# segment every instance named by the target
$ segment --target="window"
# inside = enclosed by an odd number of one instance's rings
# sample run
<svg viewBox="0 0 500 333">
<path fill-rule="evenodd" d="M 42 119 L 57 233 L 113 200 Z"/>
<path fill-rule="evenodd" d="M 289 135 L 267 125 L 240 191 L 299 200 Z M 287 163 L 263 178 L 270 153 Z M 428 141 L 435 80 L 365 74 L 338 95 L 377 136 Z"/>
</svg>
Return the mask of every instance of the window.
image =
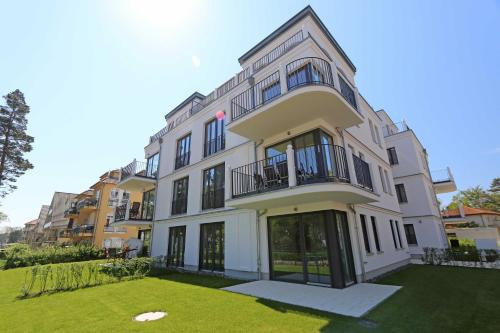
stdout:
<svg viewBox="0 0 500 333">
<path fill-rule="evenodd" d="M 270 100 L 271 100 L 275 97 L 280 95 L 281 92 L 280 87 L 280 81 L 276 81 L 265 87 L 262 90 L 262 102 L 265 103 Z"/>
<path fill-rule="evenodd" d="M 118 203 L 119 199 L 119 195 L 120 193 L 119 189 L 118 189 L 115 188 L 110 191 L 110 195 L 108 201 L 108 207 L 116 207 Z"/>
<path fill-rule="evenodd" d="M 151 190 L 143 193 L 142 202 L 141 219 L 144 220 L 152 220 L 153 218 L 154 211 L 155 195 L 155 190 L 153 189 Z"/>
<path fill-rule="evenodd" d="M 174 181 L 173 192 L 172 211 L 171 215 L 179 214 L 183 214 L 187 212 L 187 206 L 188 188 L 189 176 L 181 179 Z"/>
<path fill-rule="evenodd" d="M 146 176 L 147 177 L 151 178 L 155 178 L 157 177 L 159 161 L 159 153 L 156 154 L 152 156 L 147 159 Z"/>
<path fill-rule="evenodd" d="M 219 165 L 208 169 L 203 172 L 203 189 L 202 208 L 203 210 L 224 207 L 224 199 L 225 193 L 224 189 L 225 177 L 225 167 L 224 163 Z"/>
<path fill-rule="evenodd" d="M 390 147 L 392 148 L 388 148 L 387 150 L 389 162 L 391 166 L 393 165 L 397 165 L 398 163 L 398 159 L 395 147 Z"/>
<path fill-rule="evenodd" d="M 390 220 L 390 224 L 392 236 L 395 248 L 396 249 L 398 249 L 398 245 L 397 243 L 396 236 L 394 228 L 393 220 Z"/>
<path fill-rule="evenodd" d="M 385 182 L 386 180 L 387 189 L 388 193 L 392 195 L 391 185 L 389 177 L 387 170 L 384 169 L 383 172 L 384 170 Z"/>
<path fill-rule="evenodd" d="M 180 168 L 189 164 L 190 158 L 190 150 L 191 138 L 191 134 L 188 134 L 182 138 L 177 141 L 177 148 L 176 152 L 175 169 L 176 169 Z"/>
<path fill-rule="evenodd" d="M 178 226 L 176 227 L 170 227 L 169 230 L 168 251 L 167 254 L 167 265 L 171 267 L 184 267 L 185 238 L 186 234 L 186 226 Z"/>
<path fill-rule="evenodd" d="M 400 248 L 403 248 L 402 241 L 400 233 L 399 222 L 397 221 L 395 221 L 395 226 L 397 235 L 398 243 Z"/>
<path fill-rule="evenodd" d="M 407 241 L 408 245 L 418 245 L 416 235 L 413 224 L 404 224 L 404 227 Z"/>
<path fill-rule="evenodd" d="M 288 74 L 288 88 L 292 89 L 298 86 L 314 83 L 315 84 L 325 83 L 325 79 L 324 75 L 320 69 L 311 63 L 308 63 Z"/>
<path fill-rule="evenodd" d="M 215 223 L 200 224 L 200 245 L 199 266 L 201 270 L 224 271 L 224 222 L 219 222 Z"/>
<path fill-rule="evenodd" d="M 205 136 L 204 153 L 204 157 L 209 156 L 221 150 L 225 149 L 225 143 L 224 122 L 224 118 L 220 119 L 214 119 L 205 125 Z"/>
<path fill-rule="evenodd" d="M 376 139 L 376 143 L 381 147 L 381 141 L 380 137 L 379 128 L 375 125 L 374 127 Z"/>
<path fill-rule="evenodd" d="M 375 216 L 371 216 L 371 220 L 372 226 L 375 242 L 377 252 L 381 252 L 380 242 L 379 240 L 378 231 L 377 227 L 376 220 Z"/>
<path fill-rule="evenodd" d="M 357 109 L 355 94 L 353 90 L 341 76 L 340 75 L 338 76 L 339 80 L 341 93 L 346 100 L 356 109 Z"/>
<path fill-rule="evenodd" d="M 395 187 L 398 200 L 399 203 L 408 203 L 407 198 L 405 190 L 404 184 L 396 184 Z"/>
<path fill-rule="evenodd" d="M 126 191 L 124 191 L 123 190 L 122 195 L 120 202 L 120 205 L 127 204 L 130 199 L 130 193 Z"/>
<path fill-rule="evenodd" d="M 375 134 L 374 127 L 373 123 L 371 119 L 369 119 L 369 124 L 372 140 L 375 144 L 376 142 L 377 144 Z"/>
<path fill-rule="evenodd" d="M 365 249 L 367 253 L 371 253 L 369 238 L 366 221 L 366 216 L 362 214 L 360 214 L 361 224 L 364 242 Z"/>
<path fill-rule="evenodd" d="M 387 185 L 384 178 L 383 170 L 381 166 L 378 166 L 379 171 L 379 175 L 381 180 L 383 191 L 384 193 L 388 193 L 387 189 Z"/>
</svg>

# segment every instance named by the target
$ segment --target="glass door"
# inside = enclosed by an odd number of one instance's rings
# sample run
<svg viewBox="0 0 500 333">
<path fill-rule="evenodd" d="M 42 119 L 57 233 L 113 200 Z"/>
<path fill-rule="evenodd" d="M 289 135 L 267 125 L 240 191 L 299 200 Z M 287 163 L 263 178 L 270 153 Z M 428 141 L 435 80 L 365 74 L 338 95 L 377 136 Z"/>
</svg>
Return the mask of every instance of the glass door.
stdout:
<svg viewBox="0 0 500 333">
<path fill-rule="evenodd" d="M 329 256 L 325 218 L 324 213 L 315 213 L 302 215 L 301 223 L 303 227 L 304 241 L 304 250 L 305 272 L 306 282 L 309 283 L 331 285 L 331 270 Z"/>
<path fill-rule="evenodd" d="M 224 222 L 219 222 L 215 223 L 201 224 L 200 247 L 200 269 L 204 270 L 219 271 L 224 271 Z"/>
<path fill-rule="evenodd" d="M 168 253 L 167 254 L 167 265 L 173 267 L 183 267 L 184 265 L 185 238 L 186 232 L 186 226 L 179 226 L 177 227 L 170 227 L 169 230 Z"/>
<path fill-rule="evenodd" d="M 336 221 L 338 234 L 339 247 L 340 251 L 341 265 L 343 273 L 345 287 L 356 282 L 354 263 L 350 239 L 348 223 L 346 214 L 343 212 L 335 212 Z"/>
</svg>

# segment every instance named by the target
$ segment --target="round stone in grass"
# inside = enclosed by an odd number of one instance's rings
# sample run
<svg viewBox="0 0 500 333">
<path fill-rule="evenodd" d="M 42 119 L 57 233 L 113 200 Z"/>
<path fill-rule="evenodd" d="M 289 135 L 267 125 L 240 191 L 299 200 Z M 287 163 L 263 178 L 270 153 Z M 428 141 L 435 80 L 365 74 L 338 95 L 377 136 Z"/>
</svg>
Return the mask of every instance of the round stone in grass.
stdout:
<svg viewBox="0 0 500 333">
<path fill-rule="evenodd" d="M 141 322 L 158 320 L 166 316 L 167 314 L 166 312 L 158 311 L 156 312 L 148 312 L 140 314 L 134 317 L 134 320 L 137 321 Z"/>
</svg>

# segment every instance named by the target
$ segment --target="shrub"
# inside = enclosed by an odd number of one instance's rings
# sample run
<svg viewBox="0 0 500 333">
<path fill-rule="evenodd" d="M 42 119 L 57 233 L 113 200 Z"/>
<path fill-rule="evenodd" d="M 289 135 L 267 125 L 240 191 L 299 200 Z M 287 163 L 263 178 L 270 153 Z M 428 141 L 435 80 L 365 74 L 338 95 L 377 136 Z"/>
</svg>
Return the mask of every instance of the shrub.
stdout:
<svg viewBox="0 0 500 333">
<path fill-rule="evenodd" d="M 5 258 L 6 260 L 4 268 L 7 269 L 11 268 L 33 266 L 38 264 L 42 265 L 49 264 L 70 262 L 83 261 L 104 258 L 104 254 L 103 250 L 97 248 L 92 245 L 82 245 L 66 247 L 59 247 L 55 246 L 36 249 L 32 249 L 26 245 L 16 245 L 8 248 L 5 252 Z"/>
</svg>

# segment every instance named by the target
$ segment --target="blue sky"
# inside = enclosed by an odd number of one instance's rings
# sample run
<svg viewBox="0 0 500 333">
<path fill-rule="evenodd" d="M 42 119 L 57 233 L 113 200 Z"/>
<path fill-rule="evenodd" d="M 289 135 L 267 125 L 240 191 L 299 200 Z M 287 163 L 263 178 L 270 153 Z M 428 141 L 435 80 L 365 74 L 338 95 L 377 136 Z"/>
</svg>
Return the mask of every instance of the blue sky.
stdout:
<svg viewBox="0 0 500 333">
<path fill-rule="evenodd" d="M 451 166 L 459 188 L 481 185 L 487 187 L 492 178 L 500 176 L 500 108 L 496 98 L 500 90 L 500 3 L 492 1 L 246 1 L 114 1 L 1 1 L 0 95 L 18 88 L 23 91 L 30 106 L 29 133 L 35 137 L 34 151 L 28 157 L 36 167 L 18 180 L 19 189 L 1 201 L 1 210 L 10 216 L 10 226 L 19 226 L 38 215 L 40 205 L 49 204 L 54 190 L 80 193 L 94 183 L 99 175 L 110 169 L 123 166 L 135 157 L 141 158 L 149 137 L 164 126 L 164 115 L 194 91 L 208 93 L 241 69 L 236 59 L 308 4 L 312 6 L 357 67 L 356 81 L 360 91 L 375 109 L 383 108 L 396 120 L 405 119 L 420 138 L 429 153 L 431 170 Z M 447 202 L 452 195 L 445 195 L 440 198 Z M 193 55 L 200 61 L 195 65 Z"/>
</svg>

